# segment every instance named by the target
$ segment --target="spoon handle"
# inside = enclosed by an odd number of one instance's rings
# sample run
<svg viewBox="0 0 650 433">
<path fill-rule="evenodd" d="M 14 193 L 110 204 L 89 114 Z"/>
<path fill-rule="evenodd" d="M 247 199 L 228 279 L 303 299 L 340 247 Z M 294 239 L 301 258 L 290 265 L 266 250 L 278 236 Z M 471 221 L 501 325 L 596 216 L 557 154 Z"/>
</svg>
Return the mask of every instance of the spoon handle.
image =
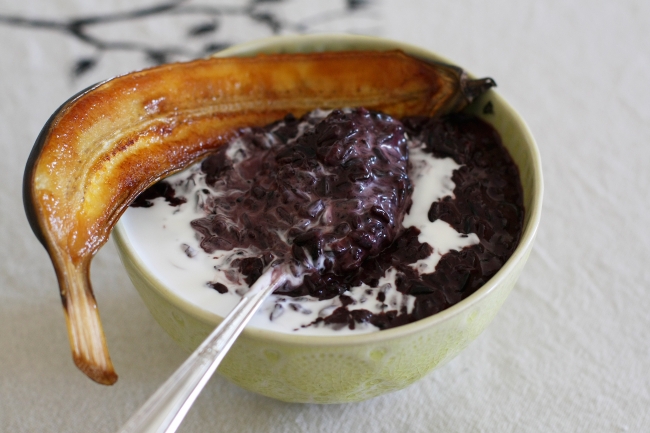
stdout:
<svg viewBox="0 0 650 433">
<path fill-rule="evenodd" d="M 175 432 L 191 406 L 234 342 L 267 296 L 287 281 L 287 274 L 283 266 L 267 269 L 253 285 L 237 305 L 222 322 L 174 373 L 146 402 L 128 421 L 117 433 L 171 433 Z"/>
</svg>

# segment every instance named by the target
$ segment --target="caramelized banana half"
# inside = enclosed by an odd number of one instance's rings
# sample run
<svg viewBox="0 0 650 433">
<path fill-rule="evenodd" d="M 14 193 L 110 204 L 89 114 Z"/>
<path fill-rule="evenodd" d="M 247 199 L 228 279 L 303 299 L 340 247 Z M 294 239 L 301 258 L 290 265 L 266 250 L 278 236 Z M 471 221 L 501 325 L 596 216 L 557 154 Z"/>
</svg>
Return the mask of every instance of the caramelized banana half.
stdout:
<svg viewBox="0 0 650 433">
<path fill-rule="evenodd" d="M 460 68 L 430 63 L 410 57 L 399 51 L 363 51 L 307 54 L 262 55 L 249 58 L 213 58 L 161 66 L 115 78 L 83 91 L 65 103 L 53 114 L 38 138 L 27 163 L 24 179 L 24 205 L 31 227 L 50 255 L 58 278 L 74 362 L 90 378 L 102 384 L 113 384 L 117 379 L 108 351 L 89 277 L 90 260 L 108 238 L 113 225 L 136 196 L 153 183 L 188 166 L 234 137 L 242 127 L 264 126 L 290 113 L 299 116 L 311 110 L 361 106 L 399 118 L 412 115 L 434 116 L 462 109 L 476 96 L 495 85 L 491 79 L 469 80 Z"/>
</svg>

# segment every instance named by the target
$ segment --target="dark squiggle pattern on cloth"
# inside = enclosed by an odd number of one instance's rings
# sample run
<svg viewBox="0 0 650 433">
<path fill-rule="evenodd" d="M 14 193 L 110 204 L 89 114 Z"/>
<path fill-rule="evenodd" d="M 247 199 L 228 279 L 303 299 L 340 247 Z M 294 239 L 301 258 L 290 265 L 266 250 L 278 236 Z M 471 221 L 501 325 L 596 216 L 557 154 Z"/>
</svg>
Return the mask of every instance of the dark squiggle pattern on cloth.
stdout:
<svg viewBox="0 0 650 433">
<path fill-rule="evenodd" d="M 274 35 L 288 32 L 305 33 L 313 26 L 343 18 L 353 13 L 362 13 L 372 4 L 372 0 L 346 0 L 344 8 L 319 13 L 303 19 L 299 22 L 290 22 L 281 16 L 274 4 L 286 3 L 286 0 L 250 0 L 240 6 L 225 5 L 191 4 L 186 0 L 176 0 L 133 10 L 65 19 L 46 19 L 0 14 L 0 24 L 59 32 L 70 36 L 81 42 L 94 48 L 95 53 L 91 56 L 81 57 L 75 60 L 71 70 L 73 78 L 82 76 L 97 66 L 104 51 L 141 52 L 149 65 L 156 65 L 202 57 L 225 48 L 238 41 L 230 41 L 227 35 L 220 35 L 219 31 L 224 21 L 240 17 L 248 17 L 255 26 L 268 30 Z M 94 35 L 91 31 L 95 26 L 123 22 L 133 22 L 153 17 L 178 17 L 189 16 L 197 17 L 198 21 L 186 29 L 186 42 L 200 38 L 208 40 L 198 49 L 191 49 L 182 44 L 174 46 L 161 46 L 129 40 L 114 40 Z"/>
</svg>

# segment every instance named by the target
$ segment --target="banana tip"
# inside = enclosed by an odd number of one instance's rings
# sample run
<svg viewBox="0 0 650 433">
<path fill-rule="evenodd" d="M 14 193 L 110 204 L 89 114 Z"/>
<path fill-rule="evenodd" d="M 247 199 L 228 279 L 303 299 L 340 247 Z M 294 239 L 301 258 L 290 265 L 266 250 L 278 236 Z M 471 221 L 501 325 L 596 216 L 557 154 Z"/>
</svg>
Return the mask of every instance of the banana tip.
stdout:
<svg viewBox="0 0 650 433">
<path fill-rule="evenodd" d="M 115 372 L 112 366 L 106 367 L 102 367 L 91 363 L 87 360 L 79 357 L 74 357 L 74 361 L 75 365 L 91 379 L 96 382 L 103 385 L 112 385 L 117 382 L 118 376 Z"/>
</svg>

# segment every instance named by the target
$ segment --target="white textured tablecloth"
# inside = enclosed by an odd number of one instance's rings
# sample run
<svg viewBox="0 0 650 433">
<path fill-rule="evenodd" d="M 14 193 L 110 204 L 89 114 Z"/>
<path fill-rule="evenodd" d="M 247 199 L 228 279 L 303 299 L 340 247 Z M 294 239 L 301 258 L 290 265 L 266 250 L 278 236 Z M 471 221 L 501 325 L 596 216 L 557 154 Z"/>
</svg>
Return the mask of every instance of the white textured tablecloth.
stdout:
<svg viewBox="0 0 650 433">
<path fill-rule="evenodd" d="M 540 146 L 546 186 L 541 228 L 528 263 L 511 296 L 487 331 L 449 364 L 404 390 L 357 404 L 320 406 L 282 403 L 241 390 L 220 377 L 212 379 L 179 429 L 184 432 L 333 432 L 650 432 L 650 2 L 644 1 L 387 1 L 377 4 L 350 0 L 351 17 L 344 2 L 291 1 L 261 2 L 247 13 L 237 12 L 249 2 L 230 1 L 232 14 L 216 18 L 197 7 L 224 3 L 194 1 L 183 3 L 192 13 L 164 12 L 81 27 L 85 33 L 106 43 L 128 41 L 133 49 L 101 50 L 54 25 L 77 17 L 100 16 L 163 3 L 153 0 L 101 2 L 97 0 L 0 0 L 0 432 L 114 432 L 187 356 L 153 321 L 130 283 L 110 241 L 93 261 L 92 277 L 111 351 L 120 379 L 114 387 L 95 385 L 72 364 L 54 273 L 46 253 L 31 233 L 21 206 L 22 170 L 36 136 L 51 113 L 73 93 L 98 80 L 150 65 L 151 61 L 197 55 L 219 44 L 240 42 L 280 32 L 348 31 L 378 35 L 417 44 L 442 54 L 478 75 L 495 77 L 499 91 L 523 114 Z"/>
</svg>

